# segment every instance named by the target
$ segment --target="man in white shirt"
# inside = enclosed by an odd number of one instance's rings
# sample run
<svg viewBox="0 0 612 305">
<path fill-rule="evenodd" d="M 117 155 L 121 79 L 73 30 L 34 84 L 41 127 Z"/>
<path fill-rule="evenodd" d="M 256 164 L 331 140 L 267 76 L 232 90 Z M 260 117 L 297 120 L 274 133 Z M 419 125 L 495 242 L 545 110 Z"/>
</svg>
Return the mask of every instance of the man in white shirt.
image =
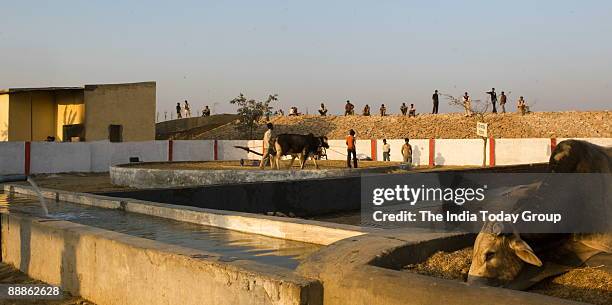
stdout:
<svg viewBox="0 0 612 305">
<path fill-rule="evenodd" d="M 383 139 L 383 161 L 390 161 L 390 148 L 391 148 L 390 144 L 388 144 L 386 139 Z"/>
<path fill-rule="evenodd" d="M 275 150 L 274 146 L 275 136 L 273 130 L 273 123 L 267 123 L 267 130 L 264 134 L 263 141 L 263 148 L 264 152 L 260 164 L 260 169 L 264 168 L 267 162 L 270 162 L 270 166 L 272 167 L 272 163 L 271 158 L 275 154 Z"/>
<path fill-rule="evenodd" d="M 471 102 L 471 98 L 469 96 L 467 92 L 466 91 L 463 97 L 463 104 L 465 112 L 465 116 L 467 117 L 472 116 Z"/>
</svg>

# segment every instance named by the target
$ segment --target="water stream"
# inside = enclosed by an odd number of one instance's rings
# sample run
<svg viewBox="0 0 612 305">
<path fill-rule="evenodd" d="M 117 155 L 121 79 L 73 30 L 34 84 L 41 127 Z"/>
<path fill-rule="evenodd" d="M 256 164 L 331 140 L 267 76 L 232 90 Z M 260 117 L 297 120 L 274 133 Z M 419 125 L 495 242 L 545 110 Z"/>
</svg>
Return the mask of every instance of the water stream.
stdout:
<svg viewBox="0 0 612 305">
<path fill-rule="evenodd" d="M 223 260 L 237 260 L 241 259 L 293 269 L 307 256 L 320 248 L 319 245 L 280 239 L 189 223 L 140 214 L 111 209 L 100 208 L 66 202 L 50 201 L 46 203 L 47 210 L 41 211 L 36 197 L 19 194 L 8 194 L 0 192 L 0 213 L 13 213 L 51 219 L 64 220 L 170 244 L 217 253 L 221 255 Z"/>
<path fill-rule="evenodd" d="M 49 213 L 46 203 L 46 201 L 40 190 L 38 186 L 30 175 L 27 178 L 27 181 L 32 187 L 37 194 L 41 207 L 43 210 L 44 215 L 47 216 Z"/>
</svg>

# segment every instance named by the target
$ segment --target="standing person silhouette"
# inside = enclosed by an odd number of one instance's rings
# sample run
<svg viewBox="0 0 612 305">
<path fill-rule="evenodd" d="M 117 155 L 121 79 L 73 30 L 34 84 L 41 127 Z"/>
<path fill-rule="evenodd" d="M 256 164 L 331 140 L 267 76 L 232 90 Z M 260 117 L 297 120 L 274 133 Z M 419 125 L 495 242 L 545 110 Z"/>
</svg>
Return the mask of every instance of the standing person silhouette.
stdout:
<svg viewBox="0 0 612 305">
<path fill-rule="evenodd" d="M 273 166 L 272 158 L 275 153 L 274 143 L 275 141 L 275 137 L 273 129 L 273 124 L 269 122 L 266 124 L 267 130 L 264 134 L 263 139 L 263 147 L 264 153 L 261 161 L 259 166 L 262 170 L 269 161 L 272 168 Z"/>
<path fill-rule="evenodd" d="M 492 105 L 492 113 L 497 113 L 496 104 L 497 100 L 497 96 L 495 90 L 495 88 L 492 88 L 491 91 L 487 92 L 486 93 L 490 95 L 490 97 Z"/>
<path fill-rule="evenodd" d="M 439 99 L 438 90 L 435 90 L 434 94 L 432 95 L 433 107 L 432 114 L 438 114 Z"/>
<path fill-rule="evenodd" d="M 187 100 L 184 101 L 185 117 L 191 117 L 190 105 L 189 104 Z"/>
<path fill-rule="evenodd" d="M 176 107 L 177 119 L 181 119 L 182 117 L 182 110 L 181 106 L 179 102 L 178 101 Z"/>
<path fill-rule="evenodd" d="M 471 99 L 468 94 L 468 92 L 465 92 L 463 98 L 462 96 L 463 102 L 463 104 L 465 112 L 465 116 L 467 117 L 472 116 L 471 103 Z"/>
<path fill-rule="evenodd" d="M 390 152 L 391 148 L 390 144 L 388 144 L 386 139 L 383 139 L 383 161 L 390 161 Z"/>
<path fill-rule="evenodd" d="M 505 105 L 507 101 L 507 96 L 506 96 L 504 91 L 502 91 L 500 97 L 500 105 L 502 113 L 506 113 L 505 106 Z"/>
<path fill-rule="evenodd" d="M 358 164 L 356 152 L 356 145 L 355 132 L 352 128 L 349 132 L 349 134 L 346 138 L 347 152 L 347 167 L 351 169 L 351 156 L 353 160 L 354 169 L 358 167 Z"/>
</svg>

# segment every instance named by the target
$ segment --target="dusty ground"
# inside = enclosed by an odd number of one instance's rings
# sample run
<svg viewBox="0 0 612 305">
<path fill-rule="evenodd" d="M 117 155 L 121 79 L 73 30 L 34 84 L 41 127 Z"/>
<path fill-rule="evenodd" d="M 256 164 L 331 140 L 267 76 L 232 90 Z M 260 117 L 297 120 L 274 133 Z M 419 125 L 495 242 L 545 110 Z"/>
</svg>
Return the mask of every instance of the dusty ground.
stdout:
<svg viewBox="0 0 612 305">
<path fill-rule="evenodd" d="M 606 266 L 588 266 L 574 269 L 562 275 L 550 278 L 529 289 L 530 292 L 599 305 L 612 305 L 612 268 L 602 268 Z M 440 251 L 431 256 L 424 262 L 417 264 L 408 265 L 404 267 L 404 271 L 448 279 L 465 281 L 471 263 L 472 251 L 471 247 L 452 252 L 444 252 Z"/>
<path fill-rule="evenodd" d="M 146 164 L 133 164 L 132 167 L 140 167 L 158 169 L 178 169 L 201 170 L 212 170 L 229 169 L 234 170 L 238 169 L 243 170 L 256 170 L 260 168 L 257 166 L 253 166 L 252 161 L 245 161 L 246 166 L 241 166 L 239 161 L 217 161 L 195 162 L 158 163 Z M 338 160 L 319 160 L 317 163 L 321 169 L 341 169 L 346 168 L 346 161 Z M 379 167 L 399 165 L 399 162 L 367 161 L 360 161 L 359 166 L 363 168 Z M 311 160 L 306 162 L 305 169 L 315 169 L 315 167 Z M 281 164 L 281 169 L 284 165 L 285 169 L 291 162 L 288 160 L 283 160 Z M 299 162 L 296 160 L 293 165 L 293 168 L 299 169 Z M 270 169 L 268 166 L 266 169 Z"/>
<path fill-rule="evenodd" d="M 66 293 L 61 300 L 37 300 L 33 299 L 23 300 L 14 300 L 0 299 L 0 304 L 5 305 L 95 305 L 95 304 L 79 297 L 72 296 Z M 13 267 L 3 263 L 0 263 L 0 284 L 45 284 L 45 283 L 31 278 Z"/>
<path fill-rule="evenodd" d="M 285 116 L 272 118 L 277 133 L 292 133 L 324 135 L 331 139 L 344 139 L 349 129 L 355 129 L 358 138 L 365 139 L 376 138 L 380 139 L 385 138 L 400 139 L 405 137 L 422 139 L 433 138 L 476 138 L 475 129 L 475 118 L 466 118 L 458 113 L 432 115 L 428 114 L 420 114 L 413 118 L 397 115 L 383 117 L 377 116 L 330 116 L 324 117 L 309 115 L 294 117 Z M 565 112 L 536 112 L 523 116 L 515 113 L 497 114 L 487 114 L 484 119 L 489 125 L 489 134 L 496 138 L 529 138 L 568 137 L 612 137 L 612 111 L 567 111 Z M 202 132 L 197 130 L 187 131 L 182 134 L 182 139 L 245 139 L 250 137 L 237 131 L 234 125 L 230 123 L 208 131 Z M 264 123 L 254 132 L 252 138 L 260 139 L 265 131 Z"/>
</svg>

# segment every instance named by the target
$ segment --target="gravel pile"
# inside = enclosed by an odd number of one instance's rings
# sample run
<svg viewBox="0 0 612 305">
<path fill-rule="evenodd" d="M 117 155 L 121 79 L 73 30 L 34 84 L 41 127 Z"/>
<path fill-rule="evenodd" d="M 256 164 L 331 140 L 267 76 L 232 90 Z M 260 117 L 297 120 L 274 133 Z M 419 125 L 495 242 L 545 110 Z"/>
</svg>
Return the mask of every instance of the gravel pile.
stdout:
<svg viewBox="0 0 612 305">
<path fill-rule="evenodd" d="M 277 133 L 291 133 L 325 135 L 331 139 L 344 139 L 349 129 L 354 129 L 357 133 L 358 137 L 363 139 L 376 138 L 391 138 L 395 139 L 407 137 L 414 138 L 476 138 L 475 129 L 476 121 L 475 117 L 467 118 L 459 113 L 434 115 L 425 114 L 412 118 L 396 115 L 383 117 L 377 116 L 326 116 L 272 117 L 271 121 L 275 124 Z M 514 113 L 498 114 L 487 114 L 484 119 L 489 125 L 489 134 L 496 138 L 538 138 L 561 137 L 612 137 L 612 111 L 600 111 L 578 112 L 537 112 L 528 114 L 524 116 Z M 242 134 L 235 129 L 234 122 L 209 131 L 203 132 L 194 131 L 182 134 L 184 139 L 246 139 L 250 136 Z M 252 134 L 255 139 L 261 138 L 266 128 L 262 125 Z"/>
</svg>

